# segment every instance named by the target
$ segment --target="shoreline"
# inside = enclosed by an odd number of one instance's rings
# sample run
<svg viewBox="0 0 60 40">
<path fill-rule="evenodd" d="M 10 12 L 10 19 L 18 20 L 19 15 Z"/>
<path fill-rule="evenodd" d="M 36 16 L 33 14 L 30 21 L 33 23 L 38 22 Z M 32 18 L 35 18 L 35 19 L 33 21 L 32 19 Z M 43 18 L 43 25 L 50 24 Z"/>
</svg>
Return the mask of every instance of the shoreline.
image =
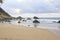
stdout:
<svg viewBox="0 0 60 40">
<path fill-rule="evenodd" d="M 0 23 L 0 40 L 2 39 L 3 40 L 60 40 L 60 38 L 53 33 L 48 31 L 47 29 L 36 28 L 32 27 L 28 27 L 17 25 L 8 24 L 7 22 L 7 24 L 3 23 Z"/>
</svg>

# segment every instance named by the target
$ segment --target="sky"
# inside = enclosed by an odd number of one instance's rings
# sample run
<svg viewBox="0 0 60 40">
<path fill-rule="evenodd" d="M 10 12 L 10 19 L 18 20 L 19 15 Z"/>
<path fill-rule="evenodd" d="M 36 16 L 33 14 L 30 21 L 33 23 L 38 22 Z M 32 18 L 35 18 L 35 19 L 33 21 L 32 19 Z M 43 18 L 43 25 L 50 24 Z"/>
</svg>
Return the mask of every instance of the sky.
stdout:
<svg viewBox="0 0 60 40">
<path fill-rule="evenodd" d="M 6 12 L 12 16 L 17 17 L 17 16 L 21 16 L 28 17 L 26 16 L 32 17 L 33 16 L 46 17 L 60 17 L 60 0 L 3 0 L 3 4 L 1 6 Z"/>
</svg>

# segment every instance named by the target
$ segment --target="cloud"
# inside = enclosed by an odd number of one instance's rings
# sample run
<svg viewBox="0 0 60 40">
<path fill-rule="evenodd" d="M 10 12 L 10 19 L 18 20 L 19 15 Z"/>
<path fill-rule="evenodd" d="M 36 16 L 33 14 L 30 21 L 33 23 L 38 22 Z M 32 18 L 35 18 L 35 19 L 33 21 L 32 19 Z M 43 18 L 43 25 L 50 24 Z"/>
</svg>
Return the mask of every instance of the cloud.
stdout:
<svg viewBox="0 0 60 40">
<path fill-rule="evenodd" d="M 15 12 L 10 9 L 18 8 L 16 9 L 20 9 L 20 12 L 23 13 L 36 13 L 34 14 L 38 13 L 42 13 L 40 14 L 45 13 L 60 13 L 60 0 L 4 0 L 4 3 L 2 4 L 2 8 L 4 8 L 8 13 L 12 15 L 12 14 L 16 13 L 17 12 Z M 15 14 L 17 15 L 19 14 Z M 16 10 L 15 9 L 15 11 L 16 11 Z M 14 13 L 13 13 L 13 12 L 14 12 Z"/>
<path fill-rule="evenodd" d="M 19 14 L 21 10 L 22 9 L 17 8 L 13 8 L 11 9 L 14 13 L 18 13 Z"/>
</svg>

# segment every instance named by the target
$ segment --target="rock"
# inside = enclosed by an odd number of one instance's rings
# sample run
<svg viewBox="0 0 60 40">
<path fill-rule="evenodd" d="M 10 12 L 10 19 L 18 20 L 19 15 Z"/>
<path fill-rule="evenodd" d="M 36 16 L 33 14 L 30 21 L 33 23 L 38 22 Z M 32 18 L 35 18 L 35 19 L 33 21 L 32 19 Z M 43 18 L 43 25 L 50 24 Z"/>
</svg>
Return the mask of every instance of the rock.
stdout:
<svg viewBox="0 0 60 40">
<path fill-rule="evenodd" d="M 33 23 L 40 23 L 38 20 L 34 20 Z"/>
<path fill-rule="evenodd" d="M 38 17 L 34 16 L 33 19 L 40 19 Z"/>
<path fill-rule="evenodd" d="M 27 20 L 31 20 L 31 18 L 27 18 Z"/>
<path fill-rule="evenodd" d="M 59 21 L 56 23 L 60 23 L 60 19 Z"/>
<path fill-rule="evenodd" d="M 20 21 L 17 22 L 20 23 Z"/>
<path fill-rule="evenodd" d="M 28 20 L 21 20 L 25 22 Z"/>
</svg>

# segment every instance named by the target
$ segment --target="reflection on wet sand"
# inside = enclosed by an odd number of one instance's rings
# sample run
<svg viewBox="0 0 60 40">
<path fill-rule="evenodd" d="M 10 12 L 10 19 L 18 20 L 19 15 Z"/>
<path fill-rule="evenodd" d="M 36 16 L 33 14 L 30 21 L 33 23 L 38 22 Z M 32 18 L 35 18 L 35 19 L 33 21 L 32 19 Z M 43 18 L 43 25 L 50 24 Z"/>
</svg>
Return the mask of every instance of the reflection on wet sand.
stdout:
<svg viewBox="0 0 60 40">
<path fill-rule="evenodd" d="M 35 23 L 33 24 L 35 28 L 39 25 L 39 23 Z"/>
<path fill-rule="evenodd" d="M 33 22 L 34 27 L 37 27 L 40 22 L 39 21 L 35 19 Z"/>
</svg>

